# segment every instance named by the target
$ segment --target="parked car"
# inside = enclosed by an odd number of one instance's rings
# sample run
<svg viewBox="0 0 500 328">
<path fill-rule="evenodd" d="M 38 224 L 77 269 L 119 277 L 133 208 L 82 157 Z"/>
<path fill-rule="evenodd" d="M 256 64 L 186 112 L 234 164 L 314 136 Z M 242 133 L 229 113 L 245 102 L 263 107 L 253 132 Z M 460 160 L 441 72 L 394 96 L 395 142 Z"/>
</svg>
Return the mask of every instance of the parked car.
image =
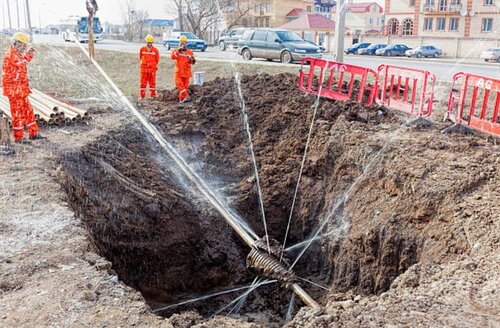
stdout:
<svg viewBox="0 0 500 328">
<path fill-rule="evenodd" d="M 361 49 L 366 48 L 372 44 L 370 43 L 355 43 L 350 47 L 344 50 L 344 53 L 347 54 L 356 54 L 360 48 Z"/>
<path fill-rule="evenodd" d="M 432 45 L 427 45 L 423 46 L 420 46 L 406 51 L 405 54 L 408 57 L 415 57 L 419 58 L 424 57 L 437 57 L 442 55 L 442 50 Z"/>
<path fill-rule="evenodd" d="M 245 28 L 236 28 L 226 32 L 225 34 L 220 37 L 219 36 L 218 42 L 219 48 L 223 51 L 224 51 L 229 47 L 237 47 L 240 39 L 241 39 L 244 33 L 247 29 Z"/>
<path fill-rule="evenodd" d="M 179 40 L 181 36 L 185 36 L 188 38 L 187 45 L 186 45 L 188 49 L 197 50 L 204 52 L 208 46 L 208 43 L 203 40 L 192 33 L 188 32 L 172 32 L 170 36 L 162 40 L 165 47 L 169 50 L 173 48 L 177 48 L 179 44 Z"/>
<path fill-rule="evenodd" d="M 319 47 L 304 40 L 296 33 L 285 29 L 267 28 L 248 29 L 244 34 L 238 45 L 238 54 L 242 56 L 244 60 L 250 60 L 253 58 L 264 58 L 270 61 L 278 58 L 281 62 L 288 63 L 300 60 L 306 57 L 322 58 L 321 51 Z"/>
<path fill-rule="evenodd" d="M 379 49 L 384 48 L 388 45 L 384 44 L 371 44 L 371 45 L 365 48 L 358 49 L 357 53 L 360 55 L 375 55 L 375 51 Z"/>
<path fill-rule="evenodd" d="M 376 50 L 375 54 L 377 55 L 390 56 L 404 56 L 406 51 L 412 49 L 408 47 L 405 45 L 397 44 L 395 45 L 390 45 L 384 48 L 383 48 Z"/>
<path fill-rule="evenodd" d="M 491 61 L 493 61 L 500 62 L 500 48 L 491 48 L 481 52 L 480 58 L 484 59 L 486 62 Z"/>
</svg>

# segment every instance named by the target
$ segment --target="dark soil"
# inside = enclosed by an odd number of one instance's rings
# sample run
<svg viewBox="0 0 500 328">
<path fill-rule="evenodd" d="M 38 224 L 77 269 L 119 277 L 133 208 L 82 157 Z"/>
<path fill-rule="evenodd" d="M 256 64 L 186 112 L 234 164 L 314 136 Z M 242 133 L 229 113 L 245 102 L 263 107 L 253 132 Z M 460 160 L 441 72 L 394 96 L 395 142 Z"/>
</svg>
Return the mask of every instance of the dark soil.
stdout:
<svg viewBox="0 0 500 328">
<path fill-rule="evenodd" d="M 395 278 L 419 261 L 444 261 L 469 251 L 470 247 L 459 224 L 465 214 L 461 209 L 462 198 L 489 183 L 493 189 L 500 187 L 493 178 L 498 172 L 499 154 L 488 142 L 475 136 L 442 136 L 436 128 L 413 130 L 403 127 L 401 119 L 382 108 L 366 108 L 354 102 L 338 102 L 320 99 L 314 129 L 295 208 L 287 246 L 303 241 L 317 229 L 320 221 L 332 217 L 324 231 L 330 233 L 307 251 L 295 269 L 296 274 L 330 286 L 334 291 L 353 290 L 360 293 L 379 293 L 387 290 Z M 244 267 L 249 249 L 210 206 L 192 191 L 191 185 L 178 176 L 173 165 L 139 127 L 131 125 L 112 133 L 63 159 L 66 176 L 64 183 L 72 206 L 81 216 L 100 252 L 109 259 L 122 280 L 140 290 L 151 304 L 172 302 L 192 293 L 201 293 L 251 282 L 255 275 Z M 256 185 L 236 87 L 232 79 L 217 79 L 199 87 L 192 87 L 192 103 L 178 105 L 176 90 L 161 92 L 159 99 L 142 109 L 152 111 L 152 120 L 208 183 L 262 236 L 263 226 L 258 204 Z M 297 87 L 297 77 L 290 74 L 243 76 L 242 87 L 252 133 L 270 236 L 282 243 L 316 97 L 303 94 Z M 248 299 L 244 313 L 261 312 L 266 308 L 278 313 L 285 308 L 289 294 L 269 287 Z M 207 315 L 235 295 L 196 308 Z M 355 182 L 347 198 L 332 215 L 335 204 Z M 321 299 L 322 291 L 306 285 L 306 290 Z M 276 317 L 268 316 L 272 322 L 281 322 Z M 293 259 L 298 254 L 290 252 L 288 256 Z"/>
</svg>

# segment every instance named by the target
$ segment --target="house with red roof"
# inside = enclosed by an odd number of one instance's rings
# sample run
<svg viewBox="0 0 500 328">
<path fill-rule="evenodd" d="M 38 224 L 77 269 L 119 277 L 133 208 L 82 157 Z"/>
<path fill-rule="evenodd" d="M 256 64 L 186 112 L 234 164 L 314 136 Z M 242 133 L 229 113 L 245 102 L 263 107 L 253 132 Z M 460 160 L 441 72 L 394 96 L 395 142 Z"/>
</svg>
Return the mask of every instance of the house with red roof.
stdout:
<svg viewBox="0 0 500 328">
<path fill-rule="evenodd" d="M 288 23 L 280 26 L 282 28 L 294 31 L 301 35 L 305 40 L 310 41 L 323 46 L 327 49 L 329 49 L 331 38 L 335 29 L 335 23 L 333 20 L 329 19 L 323 15 L 310 13 L 296 8 L 287 13 L 287 17 Z"/>
<path fill-rule="evenodd" d="M 346 28 L 353 37 L 356 38 L 367 33 L 371 35 L 378 34 L 383 34 L 384 18 L 383 8 L 377 2 L 361 2 L 357 3 L 351 2 L 347 2 L 347 12 L 345 21 L 346 23 Z M 336 8 L 334 8 L 332 12 L 336 13 Z"/>
</svg>

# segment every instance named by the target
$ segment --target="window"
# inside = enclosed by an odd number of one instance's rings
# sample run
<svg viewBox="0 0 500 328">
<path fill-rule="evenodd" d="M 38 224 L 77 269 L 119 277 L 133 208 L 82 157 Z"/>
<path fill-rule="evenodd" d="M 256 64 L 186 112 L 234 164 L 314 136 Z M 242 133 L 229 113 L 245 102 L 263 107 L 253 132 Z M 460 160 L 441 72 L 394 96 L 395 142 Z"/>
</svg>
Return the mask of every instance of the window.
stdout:
<svg viewBox="0 0 500 328">
<path fill-rule="evenodd" d="M 369 25 L 372 26 L 373 24 L 373 18 L 369 18 Z"/>
<path fill-rule="evenodd" d="M 265 11 L 266 13 L 270 13 L 271 11 L 271 5 L 270 3 L 266 3 L 265 7 Z"/>
<path fill-rule="evenodd" d="M 439 11 L 446 11 L 447 7 L 447 0 L 439 0 Z"/>
<path fill-rule="evenodd" d="M 436 25 L 436 30 L 439 31 L 444 31 L 445 29 L 445 23 L 446 19 L 444 18 L 437 18 Z"/>
<path fill-rule="evenodd" d="M 270 27 L 270 17 L 266 17 L 265 20 L 265 25 L 266 27 Z"/>
<path fill-rule="evenodd" d="M 484 0 L 484 4 L 485 6 L 494 5 L 494 0 Z"/>
<path fill-rule="evenodd" d="M 427 7 L 431 7 L 435 5 L 435 1 L 433 0 L 426 0 L 425 5 Z"/>
<path fill-rule="evenodd" d="M 433 18 L 424 18 L 424 28 L 423 26 L 424 31 L 431 31 L 432 29 L 433 22 Z"/>
<path fill-rule="evenodd" d="M 415 0 L 409 0 L 409 6 L 410 6 L 414 7 L 415 5 Z"/>
<path fill-rule="evenodd" d="M 310 14 L 311 10 L 311 6 L 307 6 L 307 12 L 309 12 Z"/>
<path fill-rule="evenodd" d="M 378 10 L 378 6 L 376 5 L 372 5 L 371 7 L 371 11 L 372 13 L 376 13 Z"/>
<path fill-rule="evenodd" d="M 482 21 L 482 26 L 481 31 L 484 32 L 492 32 L 493 18 L 483 18 Z"/>
<path fill-rule="evenodd" d="M 254 14 L 258 14 L 259 12 L 259 6 L 260 5 L 256 4 L 254 6 Z"/>
<path fill-rule="evenodd" d="M 459 22 L 459 18 L 450 18 L 449 26 L 449 30 L 452 31 L 458 31 Z"/>
<path fill-rule="evenodd" d="M 387 28 L 387 34 L 392 35 L 396 35 L 398 34 L 398 30 L 399 22 L 397 19 L 393 18 L 392 18 L 388 21 Z"/>
<path fill-rule="evenodd" d="M 461 1 L 459 0 L 451 0 L 451 5 L 460 5 L 461 3 Z"/>
<path fill-rule="evenodd" d="M 267 42 L 270 43 L 275 42 L 276 39 L 280 39 L 279 38 L 276 32 L 269 32 L 267 35 Z"/>
<path fill-rule="evenodd" d="M 403 19 L 402 26 L 402 35 L 412 35 L 413 33 L 413 23 L 412 19 L 408 18 L 404 20 Z"/>
<path fill-rule="evenodd" d="M 254 33 L 252 40 L 261 41 L 266 41 L 267 31 L 260 30 L 256 30 Z"/>
</svg>

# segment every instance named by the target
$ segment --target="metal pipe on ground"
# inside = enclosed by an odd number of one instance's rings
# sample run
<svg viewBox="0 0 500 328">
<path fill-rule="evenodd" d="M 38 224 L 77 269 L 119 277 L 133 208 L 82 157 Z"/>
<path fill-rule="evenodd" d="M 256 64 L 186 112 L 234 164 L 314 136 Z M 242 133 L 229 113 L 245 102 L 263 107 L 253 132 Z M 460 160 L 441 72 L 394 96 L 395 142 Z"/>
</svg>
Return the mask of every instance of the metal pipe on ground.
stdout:
<svg viewBox="0 0 500 328">
<path fill-rule="evenodd" d="M 62 101 L 44 93 L 36 89 L 32 89 L 33 93 L 42 98 L 48 102 L 54 104 L 58 109 L 59 110 L 68 110 L 74 112 L 80 116 L 84 116 L 87 112 L 86 110 L 83 110 Z"/>
</svg>

